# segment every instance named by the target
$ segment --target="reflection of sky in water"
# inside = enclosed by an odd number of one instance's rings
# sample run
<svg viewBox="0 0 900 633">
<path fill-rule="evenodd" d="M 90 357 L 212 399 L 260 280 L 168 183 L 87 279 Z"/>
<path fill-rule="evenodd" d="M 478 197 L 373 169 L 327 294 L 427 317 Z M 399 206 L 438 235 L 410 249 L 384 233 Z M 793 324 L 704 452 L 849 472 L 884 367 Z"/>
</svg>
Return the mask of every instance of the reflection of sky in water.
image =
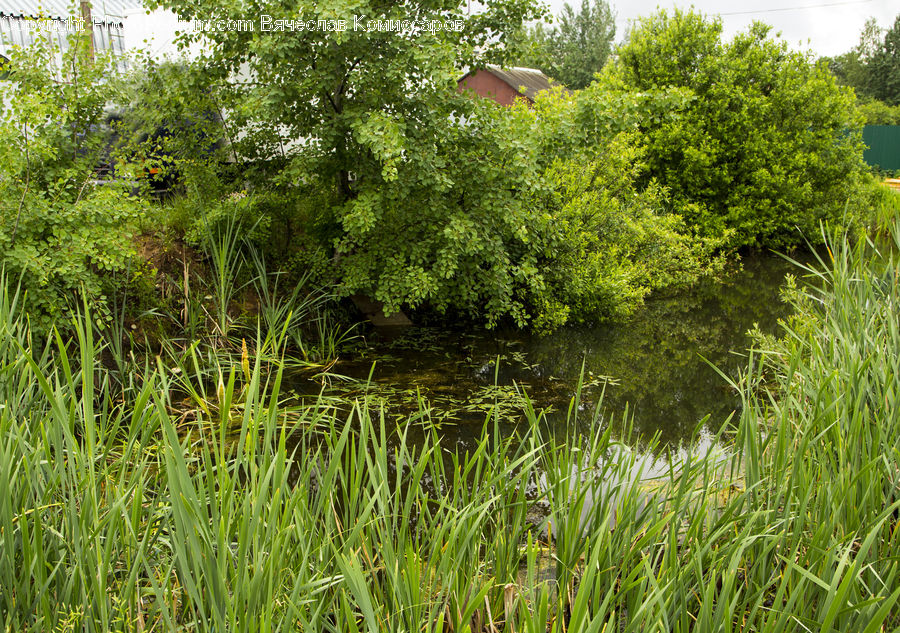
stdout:
<svg viewBox="0 0 900 633">
<path fill-rule="evenodd" d="M 612 445 L 607 453 L 598 460 L 584 459 L 569 469 L 570 491 L 580 489 L 585 491 L 579 522 L 584 527 L 599 522 L 607 522 L 610 528 L 614 528 L 618 520 L 616 508 L 624 495 L 637 495 L 636 511 L 640 513 L 647 509 L 648 504 L 655 503 L 670 492 L 665 488 L 673 469 L 676 474 L 685 466 L 707 457 L 721 469 L 714 474 L 724 482 L 731 456 L 727 450 L 716 443 L 714 437 L 703 432 L 698 441 L 690 450 L 680 448 L 664 456 L 632 448 L 619 443 Z M 547 491 L 547 474 L 540 471 L 538 486 L 540 490 Z M 545 512 L 549 505 L 545 502 L 536 506 L 533 516 L 537 518 L 543 508 Z"/>
<path fill-rule="evenodd" d="M 516 331 L 456 331 L 420 328 L 372 332 L 348 351 L 332 371 L 349 379 L 330 381 L 334 394 L 369 397 L 370 405 L 381 406 L 399 419 L 418 409 L 420 400 L 431 405 L 430 421 L 442 423 L 441 432 L 447 442 L 467 447 L 479 433 L 487 411 L 497 403 L 502 418 L 513 421 L 522 418 L 516 399 L 517 389 L 528 393 L 536 409 L 549 408 L 547 419 L 550 427 L 564 427 L 570 402 L 583 367 L 586 385 L 577 419 L 585 425 L 597 414 L 621 433 L 625 418 L 632 419 L 635 434 L 648 438 L 659 432 L 661 443 L 676 446 L 691 436 L 706 415 L 705 436 L 710 438 L 741 404 L 738 395 L 705 359 L 736 380 L 746 363 L 745 353 L 751 342 L 746 332 L 756 325 L 765 333 L 777 333 L 777 319 L 785 316 L 789 308 L 778 299 L 785 272 L 798 272 L 790 263 L 775 255 L 745 258 L 743 269 L 722 283 L 705 282 L 678 293 L 655 296 L 627 322 L 588 327 L 568 327 L 544 337 Z M 601 412 L 594 411 L 603 391 Z M 296 385 L 297 392 L 304 392 L 302 383 Z"/>
</svg>

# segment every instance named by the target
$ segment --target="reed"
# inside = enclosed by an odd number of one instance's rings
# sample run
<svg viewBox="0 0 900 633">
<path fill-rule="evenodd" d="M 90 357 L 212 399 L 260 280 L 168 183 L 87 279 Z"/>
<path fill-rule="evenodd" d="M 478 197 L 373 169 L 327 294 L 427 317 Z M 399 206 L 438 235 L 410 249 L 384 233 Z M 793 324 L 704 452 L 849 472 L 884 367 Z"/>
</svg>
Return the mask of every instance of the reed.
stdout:
<svg viewBox="0 0 900 633">
<path fill-rule="evenodd" d="M 205 223 L 206 232 L 204 239 L 210 260 L 211 275 L 210 288 L 215 304 L 214 312 L 209 315 L 213 326 L 213 332 L 225 342 L 228 341 L 232 318 L 230 311 L 233 298 L 246 284 L 239 285 L 237 281 L 245 264 L 245 259 L 241 249 L 242 242 L 241 227 L 237 218 L 234 214 L 227 216 L 225 221 L 212 225 Z"/>
<path fill-rule="evenodd" d="M 255 273 L 252 284 L 259 301 L 259 320 L 263 334 L 260 352 L 280 355 L 282 343 L 290 348 L 291 355 L 307 364 L 327 362 L 337 357 L 340 346 L 353 338 L 353 327 L 343 328 L 330 317 L 328 305 L 337 299 L 337 295 L 322 288 L 310 289 L 310 275 L 305 274 L 287 287 L 281 282 L 286 273 L 269 270 L 264 255 L 251 245 L 247 245 Z"/>
<path fill-rule="evenodd" d="M 4 278 L 0 291 L 0 630 L 419 631 L 880 631 L 900 628 L 897 549 L 900 506 L 900 324 L 900 281 L 895 258 L 875 267 L 865 247 L 831 234 L 829 258 L 800 271 L 819 283 L 788 287 L 797 315 L 786 323 L 785 336 L 754 350 L 740 382 L 744 410 L 716 440 L 662 456 L 635 450 L 627 432 L 619 438 L 598 419 L 580 420 L 577 393 L 565 428 L 553 433 L 522 394 L 525 418 L 514 435 L 504 435 L 498 409 L 486 416 L 480 440 L 465 450 L 446 444 L 436 429 L 413 441 L 409 430 L 427 428 L 431 411 L 424 403 L 413 424 L 396 424 L 365 397 L 335 408 L 331 399 L 294 406 L 281 393 L 281 372 L 263 333 L 251 348 L 270 352 L 201 360 L 162 358 L 133 381 L 114 380 L 94 361 L 107 346 L 88 317 L 77 320 L 71 342 L 56 336 L 51 349 L 30 340 L 20 298 Z M 174 394 L 188 391 L 199 405 L 192 416 L 181 416 Z M 216 366 L 215 390 L 210 386 L 209 367 Z M 900 229 L 895 223 L 892 241 L 900 247 Z"/>
</svg>

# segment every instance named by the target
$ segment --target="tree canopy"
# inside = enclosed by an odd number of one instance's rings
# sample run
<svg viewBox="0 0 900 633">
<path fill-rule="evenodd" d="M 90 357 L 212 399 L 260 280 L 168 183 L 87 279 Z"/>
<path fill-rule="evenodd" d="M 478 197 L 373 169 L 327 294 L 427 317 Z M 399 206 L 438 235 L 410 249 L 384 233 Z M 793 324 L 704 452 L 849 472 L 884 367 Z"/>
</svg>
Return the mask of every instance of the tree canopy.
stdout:
<svg viewBox="0 0 900 633">
<path fill-rule="evenodd" d="M 363 293 L 383 302 L 386 311 L 421 310 L 481 320 L 491 327 L 505 320 L 549 329 L 570 321 L 591 321 L 628 314 L 652 289 L 691 281 L 716 266 L 718 249 L 751 245 L 781 246 L 816 237 L 818 222 L 840 213 L 859 173 L 861 150 L 852 93 L 838 88 L 828 70 L 770 37 L 768 28 L 758 24 L 729 43 L 721 41 L 721 23 L 692 12 L 660 13 L 638 24 L 616 56 L 587 88 L 570 94 L 560 89 L 539 96 L 531 109 L 523 104 L 510 108 L 456 92 L 463 70 L 510 58 L 502 40 L 538 12 L 529 1 L 487 3 L 485 12 L 469 15 L 453 2 L 304 2 L 289 10 L 272 3 L 258 9 L 273 20 L 301 21 L 304 28 L 211 30 L 185 35 L 186 41 L 206 37 L 210 46 L 192 70 L 208 87 L 201 100 L 173 100 L 188 114 L 205 102 L 224 112 L 234 159 L 265 158 L 276 172 L 259 183 L 239 174 L 253 194 L 240 207 L 257 234 L 295 233 L 282 227 L 303 226 L 292 261 L 334 283 L 341 296 Z M 246 20 L 241 4 L 164 0 L 185 19 Z M 165 83 L 197 94 L 195 82 L 184 79 Z M 214 219 L 232 207 L 215 204 L 203 216 Z M 355 27 L 361 16 L 388 28 Z M 422 28 L 440 21 L 460 28 Z"/>
<path fill-rule="evenodd" d="M 274 129 L 284 139 L 303 140 L 285 151 L 297 166 L 315 161 L 318 173 L 331 174 L 344 201 L 357 197 L 361 180 L 391 178 L 403 154 L 416 139 L 415 129 L 428 129 L 453 112 L 446 96 L 454 87 L 461 67 L 505 60 L 497 38 L 537 14 L 532 0 L 486 0 L 483 12 L 471 14 L 456 0 L 332 0 L 286 4 L 273 0 L 254 4 L 250 15 L 245 2 L 203 0 L 154 0 L 153 4 L 174 10 L 182 20 L 209 20 L 212 25 L 249 21 L 253 29 L 225 28 L 182 32 L 182 42 L 205 41 L 209 47 L 201 62 L 206 79 L 241 77 L 230 105 L 233 124 L 259 132 L 245 136 L 244 148 L 254 146 Z M 266 145 L 284 153 L 284 143 Z"/>
<path fill-rule="evenodd" d="M 898 14 L 891 28 L 887 29 L 879 46 L 873 51 L 866 65 L 866 91 L 874 98 L 892 105 L 900 105 L 900 14 Z"/>
<path fill-rule="evenodd" d="M 516 56 L 517 63 L 524 66 L 537 68 L 572 89 L 581 89 L 590 84 L 594 77 L 604 66 L 611 52 L 615 31 L 615 15 L 609 3 L 604 0 L 583 0 L 577 13 L 567 2 L 556 19 L 556 24 L 549 25 L 542 23 L 521 30 L 511 39 L 510 46 Z"/>
<path fill-rule="evenodd" d="M 876 100 L 891 105 L 900 105 L 900 15 L 898 13 L 891 28 L 885 29 L 880 28 L 874 18 L 867 21 L 856 47 L 844 54 L 825 60 L 840 82 L 853 88 L 862 100 Z"/>
</svg>

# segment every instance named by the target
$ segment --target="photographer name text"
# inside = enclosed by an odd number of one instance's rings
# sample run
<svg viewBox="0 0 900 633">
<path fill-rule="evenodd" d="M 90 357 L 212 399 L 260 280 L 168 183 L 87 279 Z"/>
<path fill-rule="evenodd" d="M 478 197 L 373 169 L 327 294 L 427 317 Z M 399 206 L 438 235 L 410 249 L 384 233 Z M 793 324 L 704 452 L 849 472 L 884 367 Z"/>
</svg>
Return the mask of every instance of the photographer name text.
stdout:
<svg viewBox="0 0 900 633">
<path fill-rule="evenodd" d="M 424 32 L 434 33 L 439 31 L 460 32 L 464 27 L 464 20 L 431 20 L 367 19 L 363 16 L 356 16 L 351 20 L 312 19 L 308 20 L 275 18 L 269 15 L 260 15 L 258 20 L 244 19 L 195 19 L 187 22 L 192 30 L 198 32 L 225 32 L 229 31 L 264 32 L 296 32 L 303 31 L 336 32 L 352 31 L 401 33 Z"/>
</svg>

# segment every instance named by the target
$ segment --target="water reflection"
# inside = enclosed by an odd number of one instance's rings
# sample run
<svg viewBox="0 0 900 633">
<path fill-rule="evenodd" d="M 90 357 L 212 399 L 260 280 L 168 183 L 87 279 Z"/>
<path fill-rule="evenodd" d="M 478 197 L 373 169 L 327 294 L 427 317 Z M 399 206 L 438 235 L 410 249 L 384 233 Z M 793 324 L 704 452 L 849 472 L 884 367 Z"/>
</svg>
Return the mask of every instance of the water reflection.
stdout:
<svg viewBox="0 0 900 633">
<path fill-rule="evenodd" d="M 591 327 L 569 327 L 544 337 L 516 331 L 456 331 L 425 328 L 373 331 L 349 350 L 333 370 L 350 380 L 332 380 L 330 390 L 341 395 L 365 395 L 376 405 L 401 418 L 418 409 L 422 400 L 432 405 L 430 420 L 441 424 L 446 441 L 464 445 L 479 435 L 486 411 L 496 404 L 510 421 L 519 418 L 517 390 L 525 390 L 538 408 L 548 407 L 550 424 L 562 423 L 583 367 L 587 383 L 582 404 L 582 418 L 589 421 L 604 389 L 602 418 L 616 425 L 630 411 L 636 431 L 647 438 L 659 432 L 662 444 L 677 444 L 692 436 L 699 422 L 708 415 L 706 434 L 714 433 L 740 405 L 740 398 L 704 359 L 734 378 L 746 364 L 745 354 L 751 342 L 746 332 L 755 326 L 765 333 L 777 333 L 777 322 L 790 310 L 778 297 L 785 273 L 798 270 L 776 254 L 745 257 L 742 269 L 721 282 L 707 281 L 680 292 L 654 296 L 627 322 Z"/>
</svg>

